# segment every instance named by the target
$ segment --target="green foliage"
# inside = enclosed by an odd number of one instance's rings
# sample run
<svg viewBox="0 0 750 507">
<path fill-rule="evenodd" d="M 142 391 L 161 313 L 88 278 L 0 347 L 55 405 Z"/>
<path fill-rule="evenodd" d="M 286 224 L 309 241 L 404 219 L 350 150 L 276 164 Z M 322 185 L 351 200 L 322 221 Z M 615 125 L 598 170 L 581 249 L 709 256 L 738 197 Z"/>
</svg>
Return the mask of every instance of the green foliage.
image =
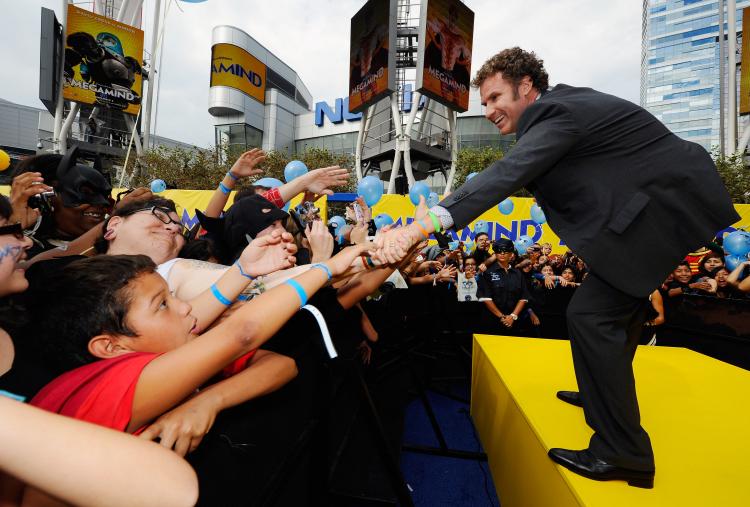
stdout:
<svg viewBox="0 0 750 507">
<path fill-rule="evenodd" d="M 158 178 L 179 189 L 200 189 L 213 190 L 241 154 L 242 150 L 215 147 L 210 149 L 199 149 L 169 148 L 161 147 L 147 151 L 138 161 L 138 174 L 131 183 L 130 187 L 147 185 L 151 181 Z M 260 167 L 265 171 L 256 178 L 271 177 L 284 181 L 283 172 L 287 163 L 295 158 L 304 162 L 310 170 L 335 165 L 353 169 L 353 159 L 350 155 L 335 154 L 325 149 L 317 148 L 308 148 L 301 154 L 290 155 L 281 151 L 274 151 L 267 153 L 267 158 Z M 346 187 L 337 188 L 336 191 L 352 191 L 357 185 L 354 177 Z M 251 181 L 240 180 L 235 188 L 239 190 L 250 185 Z"/>
<path fill-rule="evenodd" d="M 503 158 L 504 153 L 500 147 L 484 147 L 482 148 L 466 148 L 459 150 L 457 160 L 457 166 L 455 179 L 453 189 L 457 188 L 465 182 L 468 175 L 473 172 L 480 173 L 488 167 L 494 162 Z M 522 189 L 512 195 L 522 197 L 531 197 L 530 193 L 524 189 Z"/>
<path fill-rule="evenodd" d="M 744 158 L 744 153 L 736 153 L 729 156 L 719 153 L 719 148 L 713 148 L 712 153 L 718 171 L 729 193 L 732 200 L 735 204 L 750 204 L 750 169 L 745 165 Z"/>
</svg>

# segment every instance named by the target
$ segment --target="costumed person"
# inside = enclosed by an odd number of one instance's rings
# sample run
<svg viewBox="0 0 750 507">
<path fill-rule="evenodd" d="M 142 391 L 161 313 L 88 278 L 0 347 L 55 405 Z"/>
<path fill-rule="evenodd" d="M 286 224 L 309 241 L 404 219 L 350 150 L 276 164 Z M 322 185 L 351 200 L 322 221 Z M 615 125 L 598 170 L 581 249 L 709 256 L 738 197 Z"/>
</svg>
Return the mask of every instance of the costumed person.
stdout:
<svg viewBox="0 0 750 507">
<path fill-rule="evenodd" d="M 487 119 L 503 134 L 517 133 L 517 142 L 512 151 L 460 187 L 421 218 L 407 226 L 390 231 L 378 238 L 378 257 L 392 263 L 405 254 L 405 250 L 430 233 L 452 227 L 461 229 L 486 210 L 523 187 L 532 192 L 553 230 L 587 263 L 590 272 L 574 295 L 566 312 L 579 394 L 572 397 L 582 403 L 586 420 L 595 433 L 584 450 L 550 449 L 549 458 L 576 473 L 597 480 L 624 480 L 633 486 L 652 488 L 656 466 L 649 436 L 641 426 L 632 367 L 632 361 L 649 305 L 647 297 L 687 253 L 693 251 L 739 218 L 710 156 L 701 146 L 678 138 L 646 110 L 625 100 L 590 89 L 560 84 L 548 90 L 548 74 L 535 54 L 517 47 L 495 54 L 480 69 L 472 84 L 478 86 Z"/>
</svg>

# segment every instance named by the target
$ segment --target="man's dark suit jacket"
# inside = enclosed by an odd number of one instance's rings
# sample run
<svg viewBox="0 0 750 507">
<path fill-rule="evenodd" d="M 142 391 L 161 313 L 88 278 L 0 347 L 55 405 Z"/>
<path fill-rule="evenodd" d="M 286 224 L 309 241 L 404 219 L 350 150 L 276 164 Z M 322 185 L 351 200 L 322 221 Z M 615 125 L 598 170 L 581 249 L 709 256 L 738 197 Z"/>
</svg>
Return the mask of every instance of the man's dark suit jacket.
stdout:
<svg viewBox="0 0 750 507">
<path fill-rule="evenodd" d="M 740 219 L 709 155 L 701 146 L 678 138 L 646 110 L 625 100 L 587 88 L 579 88 L 561 84 L 548 91 L 525 110 L 518 122 L 517 143 L 504 158 L 494 163 L 440 203 L 451 213 L 455 226 L 461 228 L 489 208 L 523 187 L 530 191 L 544 211 L 550 226 L 567 245 L 587 262 L 591 270 L 611 285 L 633 296 L 645 296 L 655 289 L 684 256 L 711 239 L 715 233 Z"/>
</svg>

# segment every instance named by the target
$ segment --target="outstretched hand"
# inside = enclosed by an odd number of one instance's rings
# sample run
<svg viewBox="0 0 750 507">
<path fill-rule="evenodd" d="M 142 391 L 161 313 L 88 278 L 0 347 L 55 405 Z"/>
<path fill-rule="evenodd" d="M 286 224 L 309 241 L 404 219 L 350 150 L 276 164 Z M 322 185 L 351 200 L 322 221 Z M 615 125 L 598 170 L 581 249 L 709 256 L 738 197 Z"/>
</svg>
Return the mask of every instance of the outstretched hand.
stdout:
<svg viewBox="0 0 750 507">
<path fill-rule="evenodd" d="M 336 166 L 332 166 L 313 170 L 304 175 L 305 181 L 305 189 L 310 192 L 321 195 L 333 195 L 331 188 L 348 184 L 349 178 L 349 173 L 347 169 Z"/>
<path fill-rule="evenodd" d="M 296 263 L 295 255 L 297 248 L 293 240 L 293 236 L 287 232 L 275 231 L 273 233 L 254 239 L 243 251 L 238 261 L 244 272 L 254 277 L 268 274 L 273 272 L 291 267 Z"/>
<path fill-rule="evenodd" d="M 240 155 L 229 171 L 234 175 L 239 178 L 252 176 L 262 174 L 263 170 L 256 167 L 266 159 L 266 155 L 265 152 L 258 148 L 254 148 Z"/>
</svg>

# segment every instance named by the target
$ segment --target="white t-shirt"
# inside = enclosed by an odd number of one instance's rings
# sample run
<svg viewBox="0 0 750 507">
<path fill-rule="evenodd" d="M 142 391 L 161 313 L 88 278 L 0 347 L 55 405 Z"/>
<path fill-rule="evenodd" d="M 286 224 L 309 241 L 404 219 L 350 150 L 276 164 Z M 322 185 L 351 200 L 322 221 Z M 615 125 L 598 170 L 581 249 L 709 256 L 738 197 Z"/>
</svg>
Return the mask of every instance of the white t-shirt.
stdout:
<svg viewBox="0 0 750 507">
<path fill-rule="evenodd" d="M 457 290 L 457 297 L 459 302 L 468 301 L 477 301 L 477 290 L 478 286 L 476 277 L 468 278 L 461 272 L 457 272 L 457 282 L 456 286 Z"/>
</svg>

